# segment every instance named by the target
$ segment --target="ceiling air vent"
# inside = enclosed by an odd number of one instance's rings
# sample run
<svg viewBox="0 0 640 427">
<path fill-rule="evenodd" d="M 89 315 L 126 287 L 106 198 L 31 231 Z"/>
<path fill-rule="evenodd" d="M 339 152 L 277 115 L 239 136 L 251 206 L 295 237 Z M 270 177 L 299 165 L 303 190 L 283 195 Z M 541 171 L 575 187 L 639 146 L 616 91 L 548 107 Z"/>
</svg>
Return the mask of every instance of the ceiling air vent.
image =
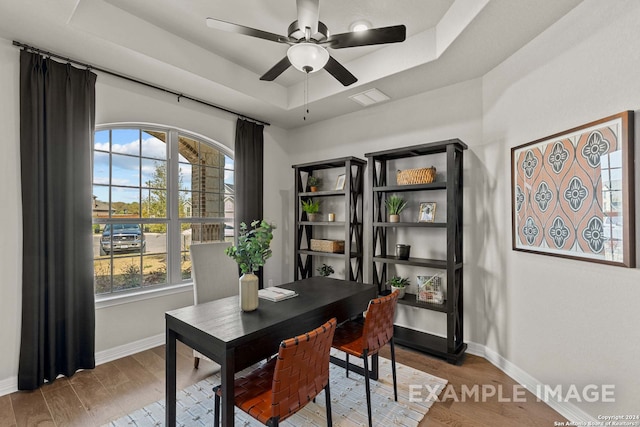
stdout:
<svg viewBox="0 0 640 427">
<path fill-rule="evenodd" d="M 390 97 L 378 90 L 374 88 L 351 96 L 349 98 L 361 105 L 365 107 L 378 103 L 389 100 Z"/>
</svg>

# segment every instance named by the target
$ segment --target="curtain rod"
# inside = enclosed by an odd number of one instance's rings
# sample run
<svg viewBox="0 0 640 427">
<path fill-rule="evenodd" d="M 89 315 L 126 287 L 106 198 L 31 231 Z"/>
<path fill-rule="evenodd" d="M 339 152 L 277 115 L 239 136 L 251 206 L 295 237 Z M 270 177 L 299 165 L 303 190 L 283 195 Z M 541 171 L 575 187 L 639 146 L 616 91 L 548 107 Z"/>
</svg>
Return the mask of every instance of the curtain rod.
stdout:
<svg viewBox="0 0 640 427">
<path fill-rule="evenodd" d="M 113 76 L 167 93 L 177 96 L 178 102 L 182 98 L 204 105 L 229 113 L 250 121 L 270 127 L 270 123 L 244 115 L 235 111 L 210 103 L 206 101 L 183 94 L 170 89 L 165 88 L 131 77 L 112 71 L 107 70 L 90 64 L 85 63 L 44 50 L 19 42 L 14 40 L 13 45 L 42 55 L 59 59 L 68 63 L 72 63 L 85 68 L 89 70 L 93 70 Z"/>
</svg>

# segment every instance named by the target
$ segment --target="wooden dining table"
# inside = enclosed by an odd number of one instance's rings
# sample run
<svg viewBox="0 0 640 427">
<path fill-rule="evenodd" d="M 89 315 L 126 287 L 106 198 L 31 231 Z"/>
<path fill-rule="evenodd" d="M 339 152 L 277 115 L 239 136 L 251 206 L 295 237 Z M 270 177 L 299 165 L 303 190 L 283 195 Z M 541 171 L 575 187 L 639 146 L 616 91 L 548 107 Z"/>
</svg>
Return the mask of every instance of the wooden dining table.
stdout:
<svg viewBox="0 0 640 427">
<path fill-rule="evenodd" d="M 279 343 L 283 340 L 309 331 L 319 326 L 331 318 L 336 317 L 339 323 L 358 315 L 367 309 L 368 302 L 377 296 L 377 287 L 373 285 L 324 277 L 312 277 L 278 286 L 296 291 L 299 296 L 278 302 L 260 299 L 258 309 L 251 312 L 240 311 L 238 295 L 170 311 L 165 314 L 166 326 L 166 426 L 173 427 L 176 423 L 176 341 L 179 340 L 221 365 L 222 404 L 222 426 L 234 427 L 234 377 L 235 373 L 277 353 Z M 377 376 L 377 361 L 376 357 L 374 370 L 373 377 Z"/>
</svg>

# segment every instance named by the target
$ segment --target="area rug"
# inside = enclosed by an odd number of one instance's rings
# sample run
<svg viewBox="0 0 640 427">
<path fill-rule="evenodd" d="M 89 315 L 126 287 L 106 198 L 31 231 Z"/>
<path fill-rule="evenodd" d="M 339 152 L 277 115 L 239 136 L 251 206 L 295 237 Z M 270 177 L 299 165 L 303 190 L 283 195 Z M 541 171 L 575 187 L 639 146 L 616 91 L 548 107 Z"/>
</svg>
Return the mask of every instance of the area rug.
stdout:
<svg viewBox="0 0 640 427">
<path fill-rule="evenodd" d="M 372 415 L 375 426 L 417 426 L 433 403 L 433 399 L 446 387 L 447 381 L 404 365 L 396 363 L 398 394 L 398 403 L 393 400 L 393 384 L 390 360 L 379 358 L 379 381 L 371 381 L 372 403 Z M 345 369 L 331 364 L 330 369 L 330 379 L 333 425 L 337 427 L 367 426 L 367 412 L 364 377 L 351 372 L 349 378 L 345 377 Z M 177 393 L 177 414 L 176 425 L 181 427 L 202 426 L 213 426 L 213 413 L 214 399 L 212 388 L 220 383 L 219 374 L 215 374 Z M 142 427 L 163 426 L 165 419 L 165 400 L 160 400 L 105 425 L 111 427 Z M 310 403 L 300 411 L 280 424 L 284 427 L 326 426 L 325 398 L 323 391 L 316 399 L 315 403 Z M 263 425 L 236 408 L 235 415 L 235 425 L 245 427 L 258 427 Z"/>
</svg>

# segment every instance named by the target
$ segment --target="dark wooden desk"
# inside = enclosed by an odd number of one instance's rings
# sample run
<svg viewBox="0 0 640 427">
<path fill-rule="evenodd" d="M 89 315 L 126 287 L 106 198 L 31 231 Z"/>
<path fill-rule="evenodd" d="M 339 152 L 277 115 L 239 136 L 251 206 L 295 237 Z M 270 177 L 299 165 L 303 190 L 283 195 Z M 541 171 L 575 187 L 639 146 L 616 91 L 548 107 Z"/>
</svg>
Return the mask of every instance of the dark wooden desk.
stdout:
<svg viewBox="0 0 640 427">
<path fill-rule="evenodd" d="M 281 340 L 309 331 L 335 316 L 339 323 L 364 311 L 369 301 L 377 296 L 377 288 L 371 285 L 322 277 L 312 277 L 307 279 L 279 286 L 297 291 L 298 297 L 274 303 L 261 299 L 259 307 L 256 311 L 244 313 L 240 310 L 237 296 L 174 310 L 165 314 L 166 324 L 166 426 L 173 427 L 176 422 L 176 339 L 200 352 L 221 365 L 222 393 L 222 426 L 234 427 L 234 374 L 247 367 L 276 353 Z"/>
</svg>

